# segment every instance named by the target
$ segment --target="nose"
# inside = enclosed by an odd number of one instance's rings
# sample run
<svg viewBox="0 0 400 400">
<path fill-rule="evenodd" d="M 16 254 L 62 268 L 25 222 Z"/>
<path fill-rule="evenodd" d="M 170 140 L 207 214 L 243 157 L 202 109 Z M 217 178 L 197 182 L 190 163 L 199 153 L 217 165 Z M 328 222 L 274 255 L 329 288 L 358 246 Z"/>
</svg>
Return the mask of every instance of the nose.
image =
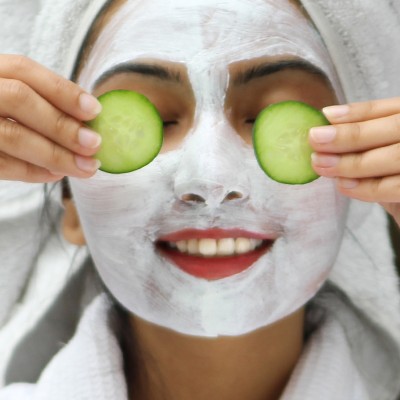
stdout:
<svg viewBox="0 0 400 400">
<path fill-rule="evenodd" d="M 244 187 L 227 188 L 225 185 L 215 182 L 205 181 L 198 179 L 194 179 L 189 182 L 183 183 L 175 188 L 176 194 L 177 196 L 182 202 L 193 205 L 198 204 L 205 204 L 211 206 L 218 206 L 225 203 L 232 203 L 242 201 L 248 197 Z"/>
<path fill-rule="evenodd" d="M 230 187 L 221 183 L 209 181 L 201 179 L 192 179 L 189 181 L 183 182 L 175 187 L 175 191 L 176 195 L 182 202 L 193 205 L 198 204 L 204 204 L 213 207 L 217 207 L 222 204 L 238 202 L 244 200 L 249 196 L 244 186 Z"/>
<path fill-rule="evenodd" d="M 222 203 L 230 204 L 242 202 L 249 197 L 249 176 L 244 163 L 245 157 L 245 148 L 223 113 L 204 112 L 199 119 L 191 134 L 185 142 L 174 180 L 175 197 L 186 204 L 204 204 L 210 207 L 219 207 Z"/>
</svg>

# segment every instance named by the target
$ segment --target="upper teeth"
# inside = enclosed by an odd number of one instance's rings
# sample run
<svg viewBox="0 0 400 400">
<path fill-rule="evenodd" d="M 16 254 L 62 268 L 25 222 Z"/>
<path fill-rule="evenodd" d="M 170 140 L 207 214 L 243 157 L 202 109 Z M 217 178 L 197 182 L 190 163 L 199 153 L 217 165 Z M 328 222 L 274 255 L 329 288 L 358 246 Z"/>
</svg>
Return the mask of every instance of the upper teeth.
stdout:
<svg viewBox="0 0 400 400">
<path fill-rule="evenodd" d="M 254 250 L 262 244 L 262 240 L 241 237 L 239 238 L 233 238 L 213 239 L 209 238 L 184 240 L 176 242 L 169 242 L 170 246 L 177 249 L 183 253 L 187 253 L 191 255 L 199 255 L 207 257 L 224 256 L 228 256 L 238 254 L 243 254 Z"/>
</svg>

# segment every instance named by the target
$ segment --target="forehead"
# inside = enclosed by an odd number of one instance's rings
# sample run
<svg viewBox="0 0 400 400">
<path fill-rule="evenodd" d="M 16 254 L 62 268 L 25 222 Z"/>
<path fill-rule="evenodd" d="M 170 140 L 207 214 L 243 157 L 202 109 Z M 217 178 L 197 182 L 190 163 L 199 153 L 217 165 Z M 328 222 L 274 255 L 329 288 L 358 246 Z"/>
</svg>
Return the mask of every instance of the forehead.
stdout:
<svg viewBox="0 0 400 400">
<path fill-rule="evenodd" d="M 195 59 L 214 58 L 216 62 L 222 58 L 233 58 L 253 56 L 256 49 L 267 46 L 272 47 L 279 42 L 281 52 L 285 51 L 283 42 L 287 40 L 288 44 L 298 36 L 310 35 L 312 30 L 307 20 L 295 6 L 288 0 L 193 0 L 189 1 L 177 0 L 170 1 L 160 0 L 137 0 L 125 2 L 113 15 L 101 32 L 99 40 L 112 51 L 120 51 L 130 49 L 134 57 L 136 52 L 150 52 L 171 60 L 181 62 Z M 114 39 L 109 41 L 110 36 Z"/>
<path fill-rule="evenodd" d="M 84 85 L 89 77 L 85 77 L 85 72 L 91 75 L 90 80 L 101 75 L 116 65 L 136 59 L 156 59 L 186 64 L 190 74 L 211 71 L 216 68 L 220 69 L 239 61 L 256 59 L 263 57 L 290 56 L 306 60 L 325 72 L 331 79 L 334 73 L 328 61 L 329 57 L 319 36 L 310 22 L 290 0 L 128 0 L 117 6 L 107 17 L 92 48 L 82 79 Z"/>
</svg>

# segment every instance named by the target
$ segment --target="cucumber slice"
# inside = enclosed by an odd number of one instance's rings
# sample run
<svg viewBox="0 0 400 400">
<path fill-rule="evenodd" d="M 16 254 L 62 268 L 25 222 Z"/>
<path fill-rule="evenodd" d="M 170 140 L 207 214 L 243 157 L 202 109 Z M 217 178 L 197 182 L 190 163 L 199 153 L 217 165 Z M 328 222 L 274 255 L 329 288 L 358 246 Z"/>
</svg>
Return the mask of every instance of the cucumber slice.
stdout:
<svg viewBox="0 0 400 400">
<path fill-rule="evenodd" d="M 102 138 L 102 146 L 95 156 L 101 163 L 100 169 L 105 172 L 117 174 L 130 172 L 141 168 L 150 163 L 158 154 L 161 148 L 163 140 L 163 122 L 155 106 L 142 94 L 127 90 L 115 90 L 103 94 L 98 98 L 103 107 L 102 112 L 93 120 L 88 123 L 89 127 L 100 134 Z"/>
<path fill-rule="evenodd" d="M 312 127 L 330 124 L 323 113 L 310 105 L 296 101 L 285 101 L 278 103 L 272 104 L 260 112 L 254 124 L 253 131 L 253 143 L 256 157 L 262 169 L 269 177 L 278 182 L 288 184 L 303 184 L 311 182 L 319 177 L 313 169 L 311 163 L 311 155 L 313 151 L 308 141 L 309 131 Z"/>
</svg>

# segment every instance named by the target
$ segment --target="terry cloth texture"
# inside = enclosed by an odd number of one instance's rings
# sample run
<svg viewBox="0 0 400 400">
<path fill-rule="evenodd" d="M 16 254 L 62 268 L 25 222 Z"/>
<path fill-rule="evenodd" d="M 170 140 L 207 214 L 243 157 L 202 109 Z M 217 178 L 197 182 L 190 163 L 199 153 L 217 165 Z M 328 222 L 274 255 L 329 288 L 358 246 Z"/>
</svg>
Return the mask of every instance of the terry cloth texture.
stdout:
<svg viewBox="0 0 400 400">
<path fill-rule="evenodd" d="M 348 101 L 359 101 L 377 98 L 399 96 L 400 90 L 400 82 L 398 75 L 400 60 L 399 42 L 400 38 L 400 2 L 396 0 L 386 0 L 382 1 L 370 0 L 301 0 L 322 36 L 336 66 L 345 93 Z"/>
<path fill-rule="evenodd" d="M 370 400 L 389 400 L 394 398 L 393 388 L 382 369 L 399 367 L 391 362 L 390 349 L 383 350 L 379 342 L 380 336 L 368 322 L 362 319 L 333 291 L 329 288 L 322 290 L 321 303 L 328 302 L 329 308 L 320 307 L 318 298 L 311 313 L 321 314 L 315 330 L 309 338 L 307 344 L 280 400 Z M 58 353 L 44 371 L 37 384 L 14 384 L 0 392 L 0 400 L 17 400 L 22 399 L 43 400 L 86 400 L 90 399 L 103 400 L 127 400 L 127 387 L 124 375 L 122 354 L 113 329 L 112 307 L 106 295 L 102 295 L 96 298 L 85 314 L 79 326 L 77 333 L 68 345 Z M 363 352 L 365 357 L 358 355 L 359 346 L 353 344 L 361 333 L 368 345 L 368 350 Z M 398 374 L 392 369 L 392 378 Z"/>
<path fill-rule="evenodd" d="M 0 14 L 1 18 L 0 29 L 0 53 L 19 54 L 26 54 L 29 50 L 29 41 L 31 37 L 31 32 L 41 5 L 39 0 L 0 0 Z"/>
<path fill-rule="evenodd" d="M 347 101 L 364 100 L 400 95 L 400 80 L 397 73 L 400 62 L 400 53 L 398 46 L 400 35 L 400 2 L 387 0 L 303 0 L 304 6 L 318 28 L 335 63 L 346 97 Z M 349 309 L 354 307 L 360 318 L 376 328 L 380 345 L 390 349 L 390 362 L 399 372 L 400 348 L 400 299 L 397 275 L 395 271 L 385 215 L 378 206 L 352 200 L 342 247 L 329 280 L 333 286 L 339 289 Z M 29 56 L 66 77 L 71 77 L 83 41 L 92 23 L 106 2 L 105 0 L 43 0 L 41 9 L 34 22 Z M 372 389 L 368 388 L 371 400 L 392 400 L 400 390 L 400 379 L 395 379 L 389 369 L 382 368 L 382 378 L 389 389 L 382 397 L 376 397 Z M 369 354 L 370 340 L 360 334 L 357 342 L 361 355 Z M 346 311 L 338 318 L 349 343 L 346 320 Z"/>
<path fill-rule="evenodd" d="M 21 295 L 33 266 L 36 256 L 46 232 L 39 227 L 42 219 L 42 209 L 44 202 L 44 193 L 42 185 L 31 185 L 19 183 L 0 181 L 0 305 L 0 327 L 6 322 L 16 301 Z"/>
</svg>

